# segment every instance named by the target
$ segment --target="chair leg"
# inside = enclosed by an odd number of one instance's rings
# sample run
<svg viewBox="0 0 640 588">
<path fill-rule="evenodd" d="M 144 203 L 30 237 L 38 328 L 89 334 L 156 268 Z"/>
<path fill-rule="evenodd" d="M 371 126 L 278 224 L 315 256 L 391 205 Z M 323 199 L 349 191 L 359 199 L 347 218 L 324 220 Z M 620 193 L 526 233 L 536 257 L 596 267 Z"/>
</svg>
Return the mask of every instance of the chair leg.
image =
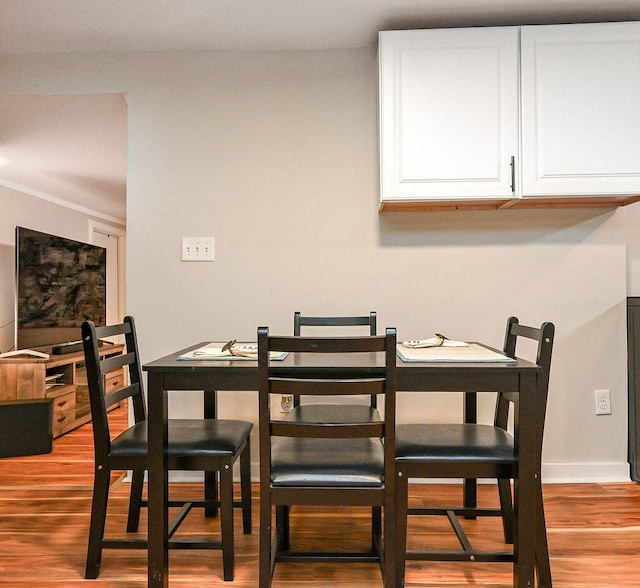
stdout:
<svg viewBox="0 0 640 588">
<path fill-rule="evenodd" d="M 204 492 L 205 500 L 210 501 L 215 503 L 218 499 L 218 471 L 205 471 Z M 204 510 L 205 517 L 214 518 L 218 515 L 218 506 L 206 506 Z"/>
<path fill-rule="evenodd" d="M 538 586 L 541 588 L 552 588 L 552 581 L 546 529 L 546 523 L 545 518 L 541 484 L 538 484 L 538 498 L 536 528 L 535 547 L 535 563 L 538 576 Z"/>
<path fill-rule="evenodd" d="M 465 509 L 464 518 L 467 519 L 476 519 L 477 517 L 475 510 L 477 506 L 477 479 L 465 479 L 463 483 L 463 505 Z"/>
<path fill-rule="evenodd" d="M 223 559 L 223 573 L 224 581 L 233 581 L 234 577 L 234 516 L 233 493 L 233 468 L 231 464 L 227 464 L 221 471 L 220 476 L 220 511 Z"/>
<path fill-rule="evenodd" d="M 137 532 L 139 528 L 140 514 L 142 503 L 142 497 L 144 482 L 144 477 L 145 473 L 142 469 L 141 470 L 133 471 L 132 476 L 127 527 L 127 532 L 130 533 Z"/>
<path fill-rule="evenodd" d="M 252 524 L 252 511 L 251 482 L 251 464 L 250 459 L 251 457 L 249 440 L 247 439 L 246 445 L 240 457 L 240 472 L 241 494 L 243 529 L 244 534 L 251 534 Z"/>
<path fill-rule="evenodd" d="M 511 490 L 511 481 L 508 479 L 498 479 L 498 488 L 501 507 L 504 538 L 506 544 L 513 544 L 514 540 L 513 533 L 514 520 L 513 505 Z"/>
<path fill-rule="evenodd" d="M 100 469 L 96 468 L 94 476 L 94 487 L 92 504 L 85 576 L 86 579 L 94 579 L 98 578 L 100 571 L 102 548 L 102 542 L 104 535 L 109 490 L 110 472 L 107 468 Z"/>
<path fill-rule="evenodd" d="M 278 551 L 290 549 L 290 511 L 291 507 L 288 505 L 282 505 L 277 507 L 276 508 L 276 538 L 278 542 Z"/>
<path fill-rule="evenodd" d="M 260 511 L 259 540 L 259 588 L 270 588 L 272 575 L 272 563 L 271 559 L 272 543 L 272 512 L 271 499 L 268 490 L 266 492 L 261 488 L 259 505 Z"/>
<path fill-rule="evenodd" d="M 372 520 L 371 524 L 372 530 L 372 537 L 371 548 L 374 553 L 378 551 L 380 547 L 381 543 L 382 525 L 382 511 L 381 507 L 372 507 Z"/>
<path fill-rule="evenodd" d="M 396 588 L 404 588 L 406 556 L 407 536 L 408 496 L 408 480 L 406 475 L 400 475 L 404 472 L 400 472 L 396 474 L 395 487 L 395 543 L 396 547 L 395 556 L 395 564 L 396 568 L 395 581 Z"/>
</svg>

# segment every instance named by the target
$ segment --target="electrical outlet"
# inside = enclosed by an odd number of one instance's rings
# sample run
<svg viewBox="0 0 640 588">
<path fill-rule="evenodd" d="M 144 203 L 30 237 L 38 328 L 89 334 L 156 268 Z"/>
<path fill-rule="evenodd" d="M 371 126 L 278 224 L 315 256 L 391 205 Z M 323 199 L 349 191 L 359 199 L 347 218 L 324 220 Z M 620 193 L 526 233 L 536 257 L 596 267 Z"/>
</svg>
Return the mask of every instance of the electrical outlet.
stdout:
<svg viewBox="0 0 640 588">
<path fill-rule="evenodd" d="M 610 391 L 607 389 L 600 389 L 595 391 L 596 415 L 609 415 L 612 413 L 611 408 L 610 395 Z"/>
<path fill-rule="evenodd" d="M 182 237 L 182 261 L 214 261 L 214 237 L 197 237 L 193 238 Z"/>
<path fill-rule="evenodd" d="M 289 394 L 282 394 L 281 397 L 281 402 L 280 411 L 284 413 L 290 412 L 293 407 L 293 396 Z"/>
</svg>

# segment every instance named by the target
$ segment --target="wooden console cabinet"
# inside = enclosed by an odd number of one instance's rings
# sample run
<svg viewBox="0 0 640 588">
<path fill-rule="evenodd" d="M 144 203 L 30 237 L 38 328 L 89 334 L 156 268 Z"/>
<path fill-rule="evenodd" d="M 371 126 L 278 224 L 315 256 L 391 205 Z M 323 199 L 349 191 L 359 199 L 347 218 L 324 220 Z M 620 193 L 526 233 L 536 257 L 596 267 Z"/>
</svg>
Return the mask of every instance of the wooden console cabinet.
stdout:
<svg viewBox="0 0 640 588">
<path fill-rule="evenodd" d="M 20 355 L 0 359 L 0 400 L 25 400 L 43 398 L 51 398 L 53 402 L 53 437 L 57 437 L 90 421 L 91 417 L 83 351 L 60 355 L 50 355 L 49 359 L 37 358 L 24 355 Z M 125 374 L 122 368 L 106 375 L 105 380 L 105 391 L 114 391 L 125 385 Z M 100 354 L 104 356 L 117 355 L 123 352 L 124 344 L 106 344 L 100 348 Z"/>
</svg>

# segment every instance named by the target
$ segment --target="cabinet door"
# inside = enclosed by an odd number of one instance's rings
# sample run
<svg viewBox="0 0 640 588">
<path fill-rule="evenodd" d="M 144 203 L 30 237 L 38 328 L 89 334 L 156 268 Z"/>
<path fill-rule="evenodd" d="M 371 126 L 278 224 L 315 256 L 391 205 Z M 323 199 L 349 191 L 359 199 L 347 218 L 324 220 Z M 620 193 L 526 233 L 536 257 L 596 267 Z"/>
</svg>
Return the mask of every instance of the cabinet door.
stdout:
<svg viewBox="0 0 640 588">
<path fill-rule="evenodd" d="M 416 200 L 511 198 L 513 194 L 511 160 L 518 155 L 518 29 L 514 27 L 455 29 L 380 32 L 379 39 L 381 201 Z"/>
<path fill-rule="evenodd" d="M 600 23 L 594 24 L 540 26 L 523 27 L 521 35 L 522 127 L 522 196 L 552 195 L 636 194 L 640 192 L 640 23 Z"/>
</svg>

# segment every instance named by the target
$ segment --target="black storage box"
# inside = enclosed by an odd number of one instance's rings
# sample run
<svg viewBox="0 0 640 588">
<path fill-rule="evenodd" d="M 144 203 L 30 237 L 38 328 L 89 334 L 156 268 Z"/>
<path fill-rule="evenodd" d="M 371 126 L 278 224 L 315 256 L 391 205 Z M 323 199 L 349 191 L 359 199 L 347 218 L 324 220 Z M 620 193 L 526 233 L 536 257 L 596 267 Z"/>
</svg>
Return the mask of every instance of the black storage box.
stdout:
<svg viewBox="0 0 640 588">
<path fill-rule="evenodd" d="M 53 437 L 52 426 L 52 399 L 35 399 L 33 400 L 0 401 L 0 457 L 9 457 L 44 454 L 52 452 Z"/>
</svg>

